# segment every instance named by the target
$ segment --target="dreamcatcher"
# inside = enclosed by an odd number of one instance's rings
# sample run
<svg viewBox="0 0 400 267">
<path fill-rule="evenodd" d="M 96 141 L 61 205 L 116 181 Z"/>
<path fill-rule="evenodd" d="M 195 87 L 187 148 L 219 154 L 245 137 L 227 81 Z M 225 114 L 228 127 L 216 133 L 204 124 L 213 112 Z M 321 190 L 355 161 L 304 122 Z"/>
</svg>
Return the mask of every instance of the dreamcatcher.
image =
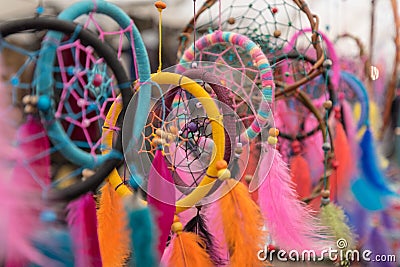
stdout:
<svg viewBox="0 0 400 267">
<path fill-rule="evenodd" d="M 200 12 L 209 13 L 209 22 L 203 22 L 208 16 L 199 17 L 199 13 L 195 15 L 196 20 L 192 20 L 189 25 L 201 25 L 196 27 L 198 32 L 209 31 L 219 26 L 222 28 L 245 34 L 260 46 L 266 54 L 272 65 L 277 86 L 275 97 L 277 103 L 275 107 L 278 124 L 281 116 L 285 115 L 287 119 L 281 118 L 284 122 L 293 121 L 280 128 L 280 137 L 292 139 L 286 128 L 290 125 L 304 125 L 305 120 L 307 129 L 304 133 L 300 134 L 300 140 L 307 136 L 314 136 L 307 140 L 313 145 L 304 145 L 304 147 L 316 147 L 305 154 L 311 155 L 316 153 L 323 159 L 323 152 L 321 148 L 323 141 L 328 135 L 314 137 L 315 134 L 319 135 L 319 124 L 324 121 L 313 115 L 302 103 L 312 100 L 319 106 L 314 112 L 319 109 L 324 112 L 322 105 L 324 101 L 330 98 L 334 101 L 333 88 L 337 86 L 337 82 L 332 85 L 328 83 L 324 84 L 320 82 L 310 82 L 313 78 L 326 76 L 326 70 L 333 66 L 326 60 L 325 50 L 320 39 L 321 33 L 318 33 L 318 18 L 310 12 L 305 3 L 301 2 L 279 1 L 264 3 L 260 1 L 254 1 L 250 3 L 234 2 L 222 11 L 220 17 L 214 18 L 211 6 L 214 2 L 208 1 L 200 8 Z M 187 26 L 180 38 L 181 44 L 177 55 L 181 54 L 182 49 L 187 46 L 189 34 L 193 31 L 193 27 Z M 287 141 L 280 144 L 280 149 L 287 160 L 293 150 Z M 318 169 L 313 172 L 314 182 L 318 181 L 323 169 L 323 162 L 321 158 Z M 235 56 L 224 52 L 225 60 L 230 64 L 237 61 Z M 299 95 L 294 89 L 301 88 L 307 93 Z M 308 23 L 314 31 L 309 34 L 305 28 Z M 252 65 L 248 60 L 242 59 L 245 64 Z M 291 131 L 296 134 L 300 131 Z M 249 169 L 246 174 L 252 173 Z M 310 99 L 303 100 L 305 96 Z M 310 139 L 318 140 L 316 143 Z"/>
<path fill-rule="evenodd" d="M 130 96 L 129 90 L 123 90 L 129 81 L 122 66 L 116 60 L 117 56 L 109 46 L 102 43 L 93 35 L 74 24 L 53 19 L 38 18 L 12 21 L 1 26 L 2 42 L 2 51 L 10 51 L 21 56 L 23 64 L 16 67 L 16 71 L 12 73 L 9 82 L 12 89 L 7 95 L 13 94 L 13 104 L 20 107 L 25 104 L 25 117 L 19 127 L 21 154 L 15 159 L 19 165 L 21 183 L 31 184 L 35 180 L 36 190 L 22 187 L 15 196 L 20 201 L 27 200 L 32 203 L 39 204 L 34 199 L 41 196 L 43 190 L 47 199 L 58 199 L 68 197 L 76 197 L 98 186 L 112 168 L 121 161 L 121 148 L 116 147 L 109 158 L 100 163 L 103 168 L 83 182 L 71 180 L 81 177 L 82 168 L 85 164 L 71 166 L 66 170 L 61 168 L 72 159 L 66 157 L 66 151 L 74 149 L 89 155 L 97 153 L 96 140 L 89 144 L 83 145 L 74 138 L 73 131 L 84 124 L 73 123 L 72 119 L 82 118 L 82 114 L 97 111 L 96 119 L 104 119 L 107 111 L 107 98 L 112 99 L 117 95 L 113 91 L 120 91 L 125 98 Z M 53 103 L 62 103 L 62 93 L 58 94 L 38 89 L 39 84 L 43 84 L 42 76 L 46 71 L 66 77 L 70 74 L 61 60 L 46 62 L 43 50 L 32 51 L 14 44 L 12 39 L 20 33 L 31 34 L 37 38 L 42 36 L 42 30 L 55 30 L 61 39 L 62 34 L 69 36 L 58 43 L 58 53 L 68 52 L 75 55 L 76 66 L 72 70 L 76 77 L 66 81 L 65 88 L 76 88 L 76 93 L 70 94 L 86 102 L 79 107 L 81 112 L 64 105 L 67 112 L 76 112 L 76 116 L 70 116 L 72 127 L 58 128 L 53 120 L 57 109 Z M 45 206 L 34 207 L 27 205 L 33 214 L 29 212 L 23 224 L 33 222 L 32 228 L 24 226 L 29 232 L 21 233 L 14 243 L 6 239 L 8 247 L 7 261 L 21 259 L 43 264 L 43 261 L 73 261 L 73 256 L 65 254 L 63 259 L 56 253 L 68 253 L 69 234 L 57 228 L 58 220 L 63 220 L 63 212 L 49 202 L 50 210 L 42 212 L 42 220 L 47 221 L 50 225 L 43 235 L 34 236 L 37 232 L 34 228 L 41 225 L 37 220 L 40 212 Z M 69 207 L 70 213 L 68 220 L 74 221 L 80 219 L 89 222 L 95 217 L 95 206 L 93 198 L 89 194 L 80 202 L 86 204 L 86 212 L 79 211 L 80 206 L 73 210 L 74 203 Z M 91 249 L 91 256 L 76 253 L 77 260 L 92 259 L 98 251 L 98 241 L 86 243 Z M 96 89 L 99 94 L 108 95 L 103 101 L 91 100 Z M 99 72 L 103 75 L 98 86 L 93 76 Z M 35 247 L 45 254 L 41 255 L 29 244 L 32 238 L 35 242 Z M 3 179 L 5 188 L 10 189 L 9 179 Z M 32 196 L 27 198 L 20 195 L 32 191 Z M 35 63 L 37 68 L 42 68 L 42 72 L 32 70 Z M 85 58 L 85 64 L 81 64 L 79 55 Z M 46 39 L 47 45 L 51 46 L 53 40 Z M 7 225 L 11 229 L 19 225 Z M 75 236 L 81 234 L 83 233 L 76 230 Z M 59 140 L 60 136 L 67 139 Z M 56 246 L 64 244 L 63 248 Z M 107 86 L 100 86 L 104 82 Z M 81 241 L 86 237 L 81 236 Z M 50 238 L 46 241 L 46 236 Z"/>
<path fill-rule="evenodd" d="M 225 77 L 228 73 L 228 69 L 218 69 L 219 63 L 212 68 L 203 65 L 202 60 L 213 61 L 238 69 L 242 72 L 242 77 L 249 76 L 253 81 L 258 81 L 257 73 L 253 70 L 257 64 L 249 58 L 253 52 L 246 54 L 246 50 L 237 46 L 242 42 L 241 38 L 246 39 L 242 35 L 234 33 L 221 31 L 222 23 L 219 23 L 219 30 L 203 36 L 199 39 L 188 49 L 183 54 L 179 64 L 186 64 L 186 67 L 178 65 L 177 71 L 182 72 L 190 66 L 195 69 L 207 70 L 217 76 Z M 259 175 L 254 177 L 248 186 L 251 191 L 255 191 L 270 171 L 270 164 L 273 162 L 275 150 L 273 146 L 278 142 L 276 137 L 279 133 L 275 129 L 270 128 L 268 142 L 271 146 L 266 148 L 262 162 L 260 166 L 266 165 Z M 278 231 L 276 227 L 278 219 L 272 216 L 275 216 L 283 218 L 289 215 L 284 211 L 278 215 L 277 213 L 286 209 L 277 210 L 273 205 L 268 207 L 264 206 L 266 213 L 270 212 L 270 218 L 267 214 L 267 226 L 272 228 L 274 233 L 280 240 L 282 246 L 291 247 L 299 246 L 293 238 L 288 239 L 282 238 L 288 231 Z M 305 210 L 300 203 L 296 203 L 295 195 L 291 190 L 289 185 L 286 192 L 281 195 L 291 199 L 294 209 L 298 209 L 299 214 L 303 214 L 304 218 L 313 219 L 304 214 Z M 236 80 L 240 81 L 240 77 L 233 77 L 226 80 L 222 78 L 235 94 L 240 94 L 242 89 L 247 87 L 242 83 L 237 83 Z M 285 171 L 285 164 L 278 164 L 282 159 L 278 157 L 278 161 L 277 165 L 283 168 L 280 174 L 276 174 L 280 168 L 274 169 L 274 179 L 281 188 L 284 184 L 290 182 L 290 175 L 288 180 L 279 180 Z M 258 102 L 256 97 L 249 97 L 248 102 L 253 105 Z M 261 197 L 265 198 L 268 194 L 272 199 L 278 197 L 270 191 Z M 300 234 L 311 231 L 304 228 L 302 229 L 297 229 Z M 238 112 L 240 118 L 247 118 L 250 116 L 244 116 Z M 249 135 L 250 139 L 255 139 L 257 135 Z M 252 171 L 254 172 L 257 167 L 257 160 Z M 243 94 L 247 97 L 252 94 L 247 92 Z M 274 222 L 268 224 L 269 219 Z M 258 47 L 253 49 L 258 52 Z M 201 27 L 195 27 L 195 31 Z M 263 83 L 263 78 L 259 80 Z M 195 18 L 199 17 L 195 14 Z M 264 202 L 260 198 L 259 201 Z M 288 91 L 291 92 L 293 88 Z M 281 183 L 277 182 L 278 179 Z M 306 242 L 308 245 L 312 245 Z"/>
</svg>

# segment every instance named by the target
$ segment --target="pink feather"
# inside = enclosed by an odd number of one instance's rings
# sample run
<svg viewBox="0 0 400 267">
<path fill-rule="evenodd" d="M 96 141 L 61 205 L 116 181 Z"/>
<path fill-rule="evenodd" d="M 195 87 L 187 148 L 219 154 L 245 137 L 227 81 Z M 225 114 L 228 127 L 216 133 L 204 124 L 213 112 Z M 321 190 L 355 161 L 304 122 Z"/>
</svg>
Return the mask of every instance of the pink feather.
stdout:
<svg viewBox="0 0 400 267">
<path fill-rule="evenodd" d="M 292 181 L 287 164 L 283 161 L 280 153 L 276 150 L 275 153 L 268 153 L 267 155 L 275 155 L 272 166 L 269 172 L 263 167 L 268 165 L 269 161 L 272 160 L 270 156 L 265 157 L 261 160 L 258 176 L 265 178 L 259 189 L 259 204 L 265 218 L 267 226 L 271 236 L 279 247 L 283 249 L 301 251 L 305 249 L 313 249 L 319 253 L 328 244 L 323 234 L 324 228 L 314 215 L 311 209 L 299 200 Z"/>
<path fill-rule="evenodd" d="M 17 126 L 21 118 L 21 112 L 17 109 L 13 108 L 11 102 L 11 93 L 1 80 L 0 85 L 0 123 L 2 126 L 0 133 L 0 171 L 1 175 L 0 184 L 0 199 L 1 203 L 0 214 L 0 262 L 7 264 L 4 266 L 22 266 L 29 262 L 33 262 L 40 265 L 45 265 L 45 259 L 32 245 L 30 241 L 36 231 L 40 226 L 39 213 L 42 207 L 41 196 L 41 191 L 33 181 L 31 173 L 26 170 L 25 160 L 30 158 L 37 153 L 35 146 L 25 140 L 29 134 L 29 122 L 25 125 L 21 126 L 17 133 Z M 2 62 L 0 62 L 0 74 L 4 74 L 4 70 Z M 31 162 L 30 167 L 35 167 L 35 162 Z"/>
<path fill-rule="evenodd" d="M 175 210 L 175 187 L 172 175 L 166 163 L 161 150 L 157 150 L 150 170 L 147 191 L 147 200 L 154 213 L 155 219 L 159 233 L 157 245 L 160 259 L 163 254 L 173 221 Z"/>
<path fill-rule="evenodd" d="M 4 149 L 1 158 L 1 172 L 6 174 L 0 181 L 0 194 L 3 199 L 0 214 L 1 219 L 0 228 L 0 234 L 2 238 L 0 242 L 0 251 L 5 252 L 0 254 L 0 261 L 6 257 L 6 266 L 22 266 L 28 262 L 33 262 L 38 264 L 45 265 L 46 258 L 39 254 L 30 242 L 37 231 L 41 229 L 42 225 L 38 216 L 45 206 L 41 199 L 42 191 L 48 184 L 50 180 L 50 163 L 48 154 L 43 152 L 48 152 L 49 145 L 47 137 L 40 122 L 36 118 L 29 116 L 26 123 L 20 126 L 16 134 L 17 138 L 17 149 L 10 146 L 10 142 L 5 139 L 13 140 L 15 137 L 6 137 L 5 133 L 2 134 L 0 143 Z M 9 122 L 4 121 L 3 126 L 6 125 L 12 127 Z"/>
<path fill-rule="evenodd" d="M 102 266 L 99 243 L 97 233 L 97 227 L 96 204 L 94 199 L 92 193 L 88 193 L 69 203 L 67 207 L 68 212 L 67 219 L 71 234 L 74 246 L 75 262 L 75 266 L 80 267 L 91 267 Z"/>
<path fill-rule="evenodd" d="M 356 125 L 352 111 L 352 108 L 349 103 L 345 100 L 343 100 L 341 104 L 342 106 L 342 110 L 344 122 L 344 125 L 346 129 L 346 133 L 349 145 L 354 156 L 355 159 L 359 153 L 357 137 L 356 136 L 357 132 Z"/>
<path fill-rule="evenodd" d="M 324 170 L 324 154 L 322 149 L 323 141 L 322 133 L 320 131 L 303 140 L 304 157 L 312 168 L 310 168 L 312 182 L 314 184 L 318 182 Z M 304 132 L 308 132 L 315 128 L 318 124 L 318 121 L 316 120 L 314 115 L 310 114 L 305 121 Z"/>
</svg>

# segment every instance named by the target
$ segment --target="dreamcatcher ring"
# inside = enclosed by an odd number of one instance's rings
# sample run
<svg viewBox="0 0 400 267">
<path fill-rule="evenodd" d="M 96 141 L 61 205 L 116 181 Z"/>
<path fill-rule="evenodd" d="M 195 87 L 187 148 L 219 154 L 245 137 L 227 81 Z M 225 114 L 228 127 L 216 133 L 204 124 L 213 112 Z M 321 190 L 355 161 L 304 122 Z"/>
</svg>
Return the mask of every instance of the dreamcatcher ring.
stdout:
<svg viewBox="0 0 400 267">
<path fill-rule="evenodd" d="M 208 167 L 206 174 L 197 187 L 188 195 L 176 202 L 176 213 L 179 213 L 191 207 L 192 207 L 208 194 L 217 178 L 218 172 L 216 165 L 218 161 L 223 160 L 224 154 L 225 138 L 222 117 L 214 101 L 204 89 L 194 81 L 188 78 L 178 74 L 165 72 L 159 72 L 159 73 L 152 75 L 151 82 L 159 84 L 168 84 L 182 87 L 184 89 L 198 99 L 206 112 L 212 127 L 212 135 L 214 143 L 212 155 L 214 155 Z M 125 185 L 115 168 L 108 177 L 108 181 L 111 183 L 112 187 L 116 189 L 117 193 L 122 196 L 132 194 L 131 190 Z M 121 103 L 116 101 L 110 111 L 111 112 L 119 112 Z M 103 140 L 109 144 L 112 140 L 112 132 L 108 132 L 108 137 L 103 139 Z M 131 138 L 124 135 L 123 139 L 125 145 L 129 145 Z M 105 127 L 110 127 L 116 124 L 116 120 L 114 116 L 114 121 L 108 121 L 111 123 Z M 123 125 L 123 129 L 127 127 L 125 122 Z M 132 170 L 132 165 L 128 167 Z"/>
<path fill-rule="evenodd" d="M 292 92 L 297 88 L 302 85 L 306 83 L 311 79 L 315 78 L 321 73 L 323 65 L 324 60 L 326 59 L 324 54 L 320 43 L 318 34 L 319 24 L 319 19 L 317 15 L 313 14 L 309 8 L 307 3 L 302 0 L 292 0 L 295 4 L 306 16 L 309 21 L 310 28 L 312 29 L 311 41 L 314 48 L 316 52 L 317 59 L 314 64 L 307 76 L 299 80 L 292 84 L 289 84 L 284 88 L 286 93 Z M 210 0 L 205 2 L 195 15 L 183 30 L 179 38 L 180 43 L 177 54 L 178 59 L 181 58 L 182 52 L 186 49 L 188 45 L 188 41 L 191 34 L 194 30 L 193 24 L 195 20 L 197 20 L 199 16 L 217 2 L 216 0 Z M 266 51 L 269 52 L 268 47 L 269 46 L 265 47 L 265 43 L 260 43 L 252 37 L 250 38 L 260 45 L 263 50 L 267 48 Z M 227 19 L 228 24 L 232 24 L 231 19 L 235 22 L 235 18 L 231 18 Z M 251 7 L 256 3 L 253 1 L 249 3 L 249 7 Z M 266 7 L 268 3 L 268 9 L 271 9 L 270 5 L 267 1 L 265 4 Z M 245 5 L 241 4 L 238 7 L 242 8 Z M 231 31 L 238 32 L 233 27 Z M 275 97 L 279 96 L 280 92 Z M 257 30 L 255 27 L 254 32 Z M 220 20 L 219 24 L 222 22 Z"/>
<path fill-rule="evenodd" d="M 345 71 L 341 71 L 341 78 L 353 91 L 355 93 L 361 104 L 361 108 L 360 117 L 357 123 L 357 130 L 359 130 L 364 126 L 368 126 L 369 124 L 369 103 L 367 90 L 363 83 L 355 76 L 354 75 L 350 73 Z"/>
<path fill-rule="evenodd" d="M 363 63 L 364 67 L 363 75 L 364 74 L 369 80 L 371 69 L 371 63 L 369 58 L 365 51 L 365 48 L 361 40 L 357 37 L 349 33 L 345 33 L 336 37 L 335 41 L 333 42 L 337 43 L 339 40 L 347 38 L 353 40 L 356 44 L 359 50 L 359 57 Z"/>
<path fill-rule="evenodd" d="M 139 80 L 142 88 L 139 93 L 139 103 L 138 110 L 145 111 L 150 103 L 150 91 L 147 84 L 141 84 L 144 81 L 148 80 L 150 76 L 150 68 L 146 50 L 138 30 L 129 17 L 119 8 L 110 3 L 100 0 L 87 0 L 75 4 L 63 12 L 57 17 L 61 20 L 73 20 L 80 16 L 88 13 L 94 10 L 99 13 L 109 15 L 117 21 L 122 28 L 132 28 L 132 37 L 127 33 L 129 40 L 134 39 Z M 114 153 L 109 153 L 105 155 L 93 155 L 82 150 L 76 145 L 71 140 L 64 130 L 61 124 L 56 118 L 54 109 L 50 106 L 47 110 L 42 110 L 45 119 L 48 123 L 45 124 L 52 142 L 56 145 L 63 146 L 62 153 L 66 159 L 77 165 L 92 169 L 98 166 L 110 158 L 114 156 Z M 53 89 L 54 80 L 53 73 L 50 69 L 53 65 L 55 60 L 57 45 L 61 40 L 62 34 L 55 32 L 49 32 L 43 42 L 41 54 L 38 60 L 37 74 L 39 78 L 37 85 L 37 94 L 41 97 L 51 100 L 54 94 Z M 130 82 L 125 79 L 124 82 L 119 84 L 122 95 L 123 106 L 126 107 L 131 99 Z M 138 113 L 135 119 L 135 136 L 139 136 L 141 131 L 145 124 L 145 120 Z"/>
<path fill-rule="evenodd" d="M 88 31 L 83 29 L 79 26 L 70 22 L 47 18 L 36 18 L 34 19 L 29 19 L 17 20 L 5 23 L 0 26 L 0 32 L 3 38 L 15 33 L 31 30 L 51 30 L 70 35 L 74 34 L 85 44 L 89 45 L 95 49 L 99 56 L 103 57 L 106 63 L 110 66 L 114 73 L 119 85 L 123 88 L 130 82 L 123 67 L 116 59 L 115 53 L 109 46 L 104 44 L 94 35 Z M 111 170 L 121 162 L 122 156 L 122 138 L 118 139 L 114 148 L 108 157 L 103 163 L 100 170 L 96 172 L 93 176 L 80 183 L 76 183 L 68 187 L 61 190 L 51 189 L 46 196 L 49 200 L 58 200 L 73 199 L 90 190 L 95 190 L 102 182 Z M 131 94 L 129 90 L 120 90 L 124 97 L 129 99 Z M 61 129 L 62 136 L 53 136 L 53 139 L 60 138 L 66 133 Z M 49 40 L 46 45 L 50 45 Z"/>
<path fill-rule="evenodd" d="M 251 57 L 254 61 L 260 73 L 260 77 L 262 88 L 261 90 L 262 94 L 260 105 L 256 117 L 246 131 L 240 135 L 239 139 L 243 144 L 255 138 L 260 133 L 262 128 L 266 126 L 270 115 L 270 107 L 272 106 L 274 97 L 275 85 L 273 79 L 272 70 L 266 57 L 260 48 L 255 43 L 245 36 L 231 32 L 217 31 L 206 35 L 197 40 L 198 41 L 185 51 L 176 69 L 178 73 L 182 73 L 186 71 L 191 62 L 195 61 L 195 52 L 200 51 L 210 46 L 227 43 L 232 45 L 236 45 L 244 49 Z"/>
<path fill-rule="evenodd" d="M 312 99 L 300 88 L 295 91 L 289 92 L 285 92 L 285 83 L 276 79 L 275 82 L 277 87 L 275 101 L 291 96 L 295 97 L 299 101 L 308 108 L 318 121 L 319 123 L 316 127 L 305 133 L 299 133 L 294 136 L 286 133 L 282 130 L 280 130 L 280 136 L 286 139 L 291 140 L 298 140 L 300 141 L 316 133 L 317 131 L 322 130 L 323 137 L 324 141 L 327 141 L 326 130 L 326 125 L 323 118 L 321 117 L 320 112 L 317 108 L 313 103 Z M 335 104 L 335 94 L 333 86 L 330 77 L 325 70 L 322 74 L 321 79 L 327 80 L 327 84 L 329 95 L 329 99 Z M 282 59 L 294 59 L 298 58 L 298 55 L 291 53 L 289 54 L 283 54 L 276 59 L 277 63 Z M 314 64 L 316 62 L 305 55 L 301 57 L 307 62 L 310 62 L 310 64 Z M 327 110 L 329 115 L 330 110 Z M 322 82 L 321 80 L 316 82 Z"/>
</svg>

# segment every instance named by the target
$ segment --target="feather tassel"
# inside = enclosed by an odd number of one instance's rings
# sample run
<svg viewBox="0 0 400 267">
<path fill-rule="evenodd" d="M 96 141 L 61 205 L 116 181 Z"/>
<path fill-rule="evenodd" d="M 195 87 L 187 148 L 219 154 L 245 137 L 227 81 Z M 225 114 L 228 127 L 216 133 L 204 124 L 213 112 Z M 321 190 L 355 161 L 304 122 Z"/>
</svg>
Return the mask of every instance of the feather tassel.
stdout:
<svg viewBox="0 0 400 267">
<path fill-rule="evenodd" d="M 343 255 L 346 255 L 346 251 L 350 250 L 355 249 L 356 244 L 354 235 L 348 225 L 348 219 L 341 208 L 332 203 L 328 203 L 328 204 L 321 207 L 320 214 L 321 222 L 328 227 L 332 237 L 334 238 L 337 243 L 338 248 L 343 251 Z M 340 264 L 346 264 L 349 259 L 341 259 L 344 261 Z"/>
<path fill-rule="evenodd" d="M 258 176 L 264 180 L 259 189 L 259 204 L 265 218 L 267 226 L 271 236 L 275 241 L 279 247 L 288 250 L 294 250 L 301 251 L 305 249 L 314 249 L 319 252 L 323 247 L 329 245 L 326 241 L 324 233 L 326 230 L 310 208 L 300 201 L 293 182 L 291 178 L 287 164 L 283 161 L 282 156 L 277 150 L 273 150 L 274 154 L 270 151 L 267 155 L 272 155 L 261 160 Z M 273 156 L 273 164 L 269 171 L 265 168 L 272 159 Z"/>
<path fill-rule="evenodd" d="M 69 203 L 67 207 L 68 212 L 67 219 L 74 245 L 75 263 L 75 267 L 81 267 L 102 266 L 99 243 L 98 241 L 97 230 L 96 204 L 92 194 L 88 193 Z"/>
<path fill-rule="evenodd" d="M 44 207 L 44 203 L 41 199 L 43 188 L 49 183 L 50 171 L 49 159 L 47 155 L 43 155 L 44 151 L 47 153 L 49 145 L 48 140 L 40 123 L 36 117 L 29 116 L 24 124 L 20 126 L 16 134 L 17 138 L 17 149 L 11 147 L 7 154 L 1 154 L 2 173 L 5 175 L 1 178 L 0 194 L 4 199 L 2 208 L 0 212 L 1 217 L 0 232 L 2 239 L 0 242 L 0 259 L 8 258 L 6 259 L 7 266 L 20 266 L 24 261 L 28 260 L 42 265 L 45 258 L 40 255 L 30 242 L 34 233 L 40 230 L 42 225 L 39 219 L 39 214 Z M 1 142 L 2 145 L 11 142 L 5 140 L 3 135 Z M 8 140 L 14 140 L 15 136 L 10 136 Z M 14 262 L 17 261 L 18 265 Z"/>
<path fill-rule="evenodd" d="M 378 189 L 382 191 L 382 193 L 389 195 L 394 195 L 399 196 L 390 189 L 388 185 L 384 175 L 379 167 L 379 159 L 377 158 L 377 154 L 375 150 L 372 133 L 368 127 L 364 134 L 360 144 L 361 148 L 361 158 L 360 158 L 362 170 L 366 179 L 373 185 Z"/>
<path fill-rule="evenodd" d="M 200 212 L 200 206 L 198 209 L 196 216 L 194 217 L 185 225 L 184 230 L 186 232 L 192 232 L 198 235 L 204 241 L 207 254 L 209 255 L 212 262 L 214 266 L 220 266 L 224 264 L 223 260 L 221 258 L 218 254 L 219 248 L 217 242 L 214 237 L 209 231 L 205 220 Z"/>
<path fill-rule="evenodd" d="M 129 244 L 129 232 L 127 229 L 127 221 L 126 214 L 121 197 L 118 194 L 111 186 L 108 182 L 101 188 L 100 206 L 97 212 L 99 245 L 101 254 L 102 263 L 104 267 L 121 267 L 126 263 L 130 255 Z"/>
<path fill-rule="evenodd" d="M 139 201 L 136 190 L 135 196 L 129 196 L 124 199 L 125 203 L 129 226 L 131 232 L 130 236 L 131 240 L 132 255 L 130 260 L 128 266 L 133 267 L 145 266 L 148 267 L 154 267 L 158 266 L 156 247 L 155 242 L 155 233 L 153 216 L 149 207 L 144 207 Z"/>
<path fill-rule="evenodd" d="M 352 192 L 359 203 L 365 208 L 373 211 L 382 210 L 386 208 L 388 204 L 388 196 L 399 196 L 390 189 L 384 175 L 379 167 L 378 162 L 379 162 L 375 151 L 372 133 L 368 127 L 365 131 L 360 144 L 361 155 L 360 160 L 360 165 L 362 176 L 353 182 L 351 186 Z"/>
<path fill-rule="evenodd" d="M 171 173 L 169 170 L 164 158 L 162 150 L 158 149 L 155 154 L 150 171 L 149 176 L 147 192 L 147 197 L 148 205 L 152 208 L 159 233 L 157 245 L 159 254 L 160 259 L 165 249 L 167 240 L 169 235 L 175 212 L 175 190 L 174 181 Z"/>
<path fill-rule="evenodd" d="M 37 234 L 37 236 L 33 239 L 32 243 L 46 258 L 46 264 L 35 264 L 29 266 L 31 267 L 47 266 L 60 267 L 75 267 L 75 260 L 72 241 L 68 229 L 62 226 L 50 225 L 45 230 Z"/>
<path fill-rule="evenodd" d="M 263 247 L 266 242 L 266 233 L 264 229 L 264 221 L 260 210 L 256 203 L 252 200 L 247 188 L 244 184 L 233 179 L 229 179 L 224 182 L 222 192 L 226 193 L 222 198 L 218 200 L 219 206 L 221 213 L 220 220 L 214 222 L 218 227 L 223 229 L 224 236 L 229 250 L 230 258 L 230 266 L 239 266 L 243 267 L 248 266 L 261 266 L 262 262 L 257 257 L 257 252 Z"/>
<path fill-rule="evenodd" d="M 302 145 L 297 141 L 293 141 L 292 145 L 294 153 L 290 160 L 290 167 L 293 181 L 296 186 L 296 190 L 298 194 L 299 198 L 304 198 L 310 196 L 312 187 L 310 168 L 307 161 L 305 159 L 301 154 L 301 148 L 296 147 Z"/>
<path fill-rule="evenodd" d="M 180 219 L 175 215 L 173 226 L 172 224 L 172 229 L 176 234 L 172 239 L 170 243 L 171 248 L 169 260 L 167 266 L 170 267 L 209 267 L 214 266 L 212 261 L 210 257 L 206 251 L 206 243 L 200 236 L 190 232 L 183 232 L 183 227 L 179 220 Z"/>
<path fill-rule="evenodd" d="M 330 183 L 330 192 L 332 197 L 337 200 L 339 196 L 343 196 L 345 192 L 349 189 L 350 181 L 354 174 L 355 174 L 355 170 L 353 162 L 354 157 L 348 142 L 342 123 L 338 120 L 335 125 L 335 137 L 334 141 L 335 153 L 335 158 L 338 164 L 331 176 Z"/>
</svg>

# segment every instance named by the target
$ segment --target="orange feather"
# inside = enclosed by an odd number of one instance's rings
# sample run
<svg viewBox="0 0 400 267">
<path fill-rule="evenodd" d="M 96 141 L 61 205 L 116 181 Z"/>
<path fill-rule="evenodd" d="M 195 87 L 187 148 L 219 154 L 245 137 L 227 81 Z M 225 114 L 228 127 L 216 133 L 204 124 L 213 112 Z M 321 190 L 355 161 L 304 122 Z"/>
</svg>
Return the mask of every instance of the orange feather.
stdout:
<svg viewBox="0 0 400 267">
<path fill-rule="evenodd" d="M 341 195 L 349 188 L 351 176 L 355 173 L 355 165 L 354 160 L 352 156 L 352 152 L 345 132 L 342 123 L 336 120 L 335 129 L 335 137 L 334 142 L 335 154 L 335 158 L 338 164 L 331 176 L 330 183 L 330 187 L 331 197 L 336 198 Z"/>
<path fill-rule="evenodd" d="M 221 220 L 216 223 L 218 227 L 222 227 L 227 245 L 228 245 L 230 257 L 230 266 L 234 267 L 238 266 L 242 267 L 251 266 L 263 266 L 264 263 L 259 260 L 256 253 L 266 245 L 266 238 L 267 232 L 263 230 L 264 222 L 261 212 L 258 206 L 252 199 L 245 185 L 232 179 L 228 179 L 225 183 L 223 192 L 228 192 L 219 201 L 219 205 L 221 213 Z"/>
<path fill-rule="evenodd" d="M 100 206 L 97 212 L 98 222 L 98 235 L 102 262 L 104 267 L 113 267 L 124 266 L 129 258 L 130 252 L 129 246 L 130 242 L 129 236 L 130 236 L 129 232 L 127 229 L 126 213 L 121 198 L 108 182 L 101 188 L 101 193 Z"/>
<path fill-rule="evenodd" d="M 213 265 L 210 257 L 205 250 L 205 242 L 199 236 L 194 233 L 188 232 L 179 232 L 174 238 L 171 243 L 172 247 L 171 255 L 169 260 L 168 267 L 212 267 Z"/>
<path fill-rule="evenodd" d="M 296 190 L 298 194 L 300 199 L 310 196 L 312 187 L 311 179 L 310 170 L 308 163 L 305 159 L 304 157 L 299 154 L 291 157 L 290 162 L 290 167 L 292 175 L 292 180 L 296 185 Z"/>
</svg>

